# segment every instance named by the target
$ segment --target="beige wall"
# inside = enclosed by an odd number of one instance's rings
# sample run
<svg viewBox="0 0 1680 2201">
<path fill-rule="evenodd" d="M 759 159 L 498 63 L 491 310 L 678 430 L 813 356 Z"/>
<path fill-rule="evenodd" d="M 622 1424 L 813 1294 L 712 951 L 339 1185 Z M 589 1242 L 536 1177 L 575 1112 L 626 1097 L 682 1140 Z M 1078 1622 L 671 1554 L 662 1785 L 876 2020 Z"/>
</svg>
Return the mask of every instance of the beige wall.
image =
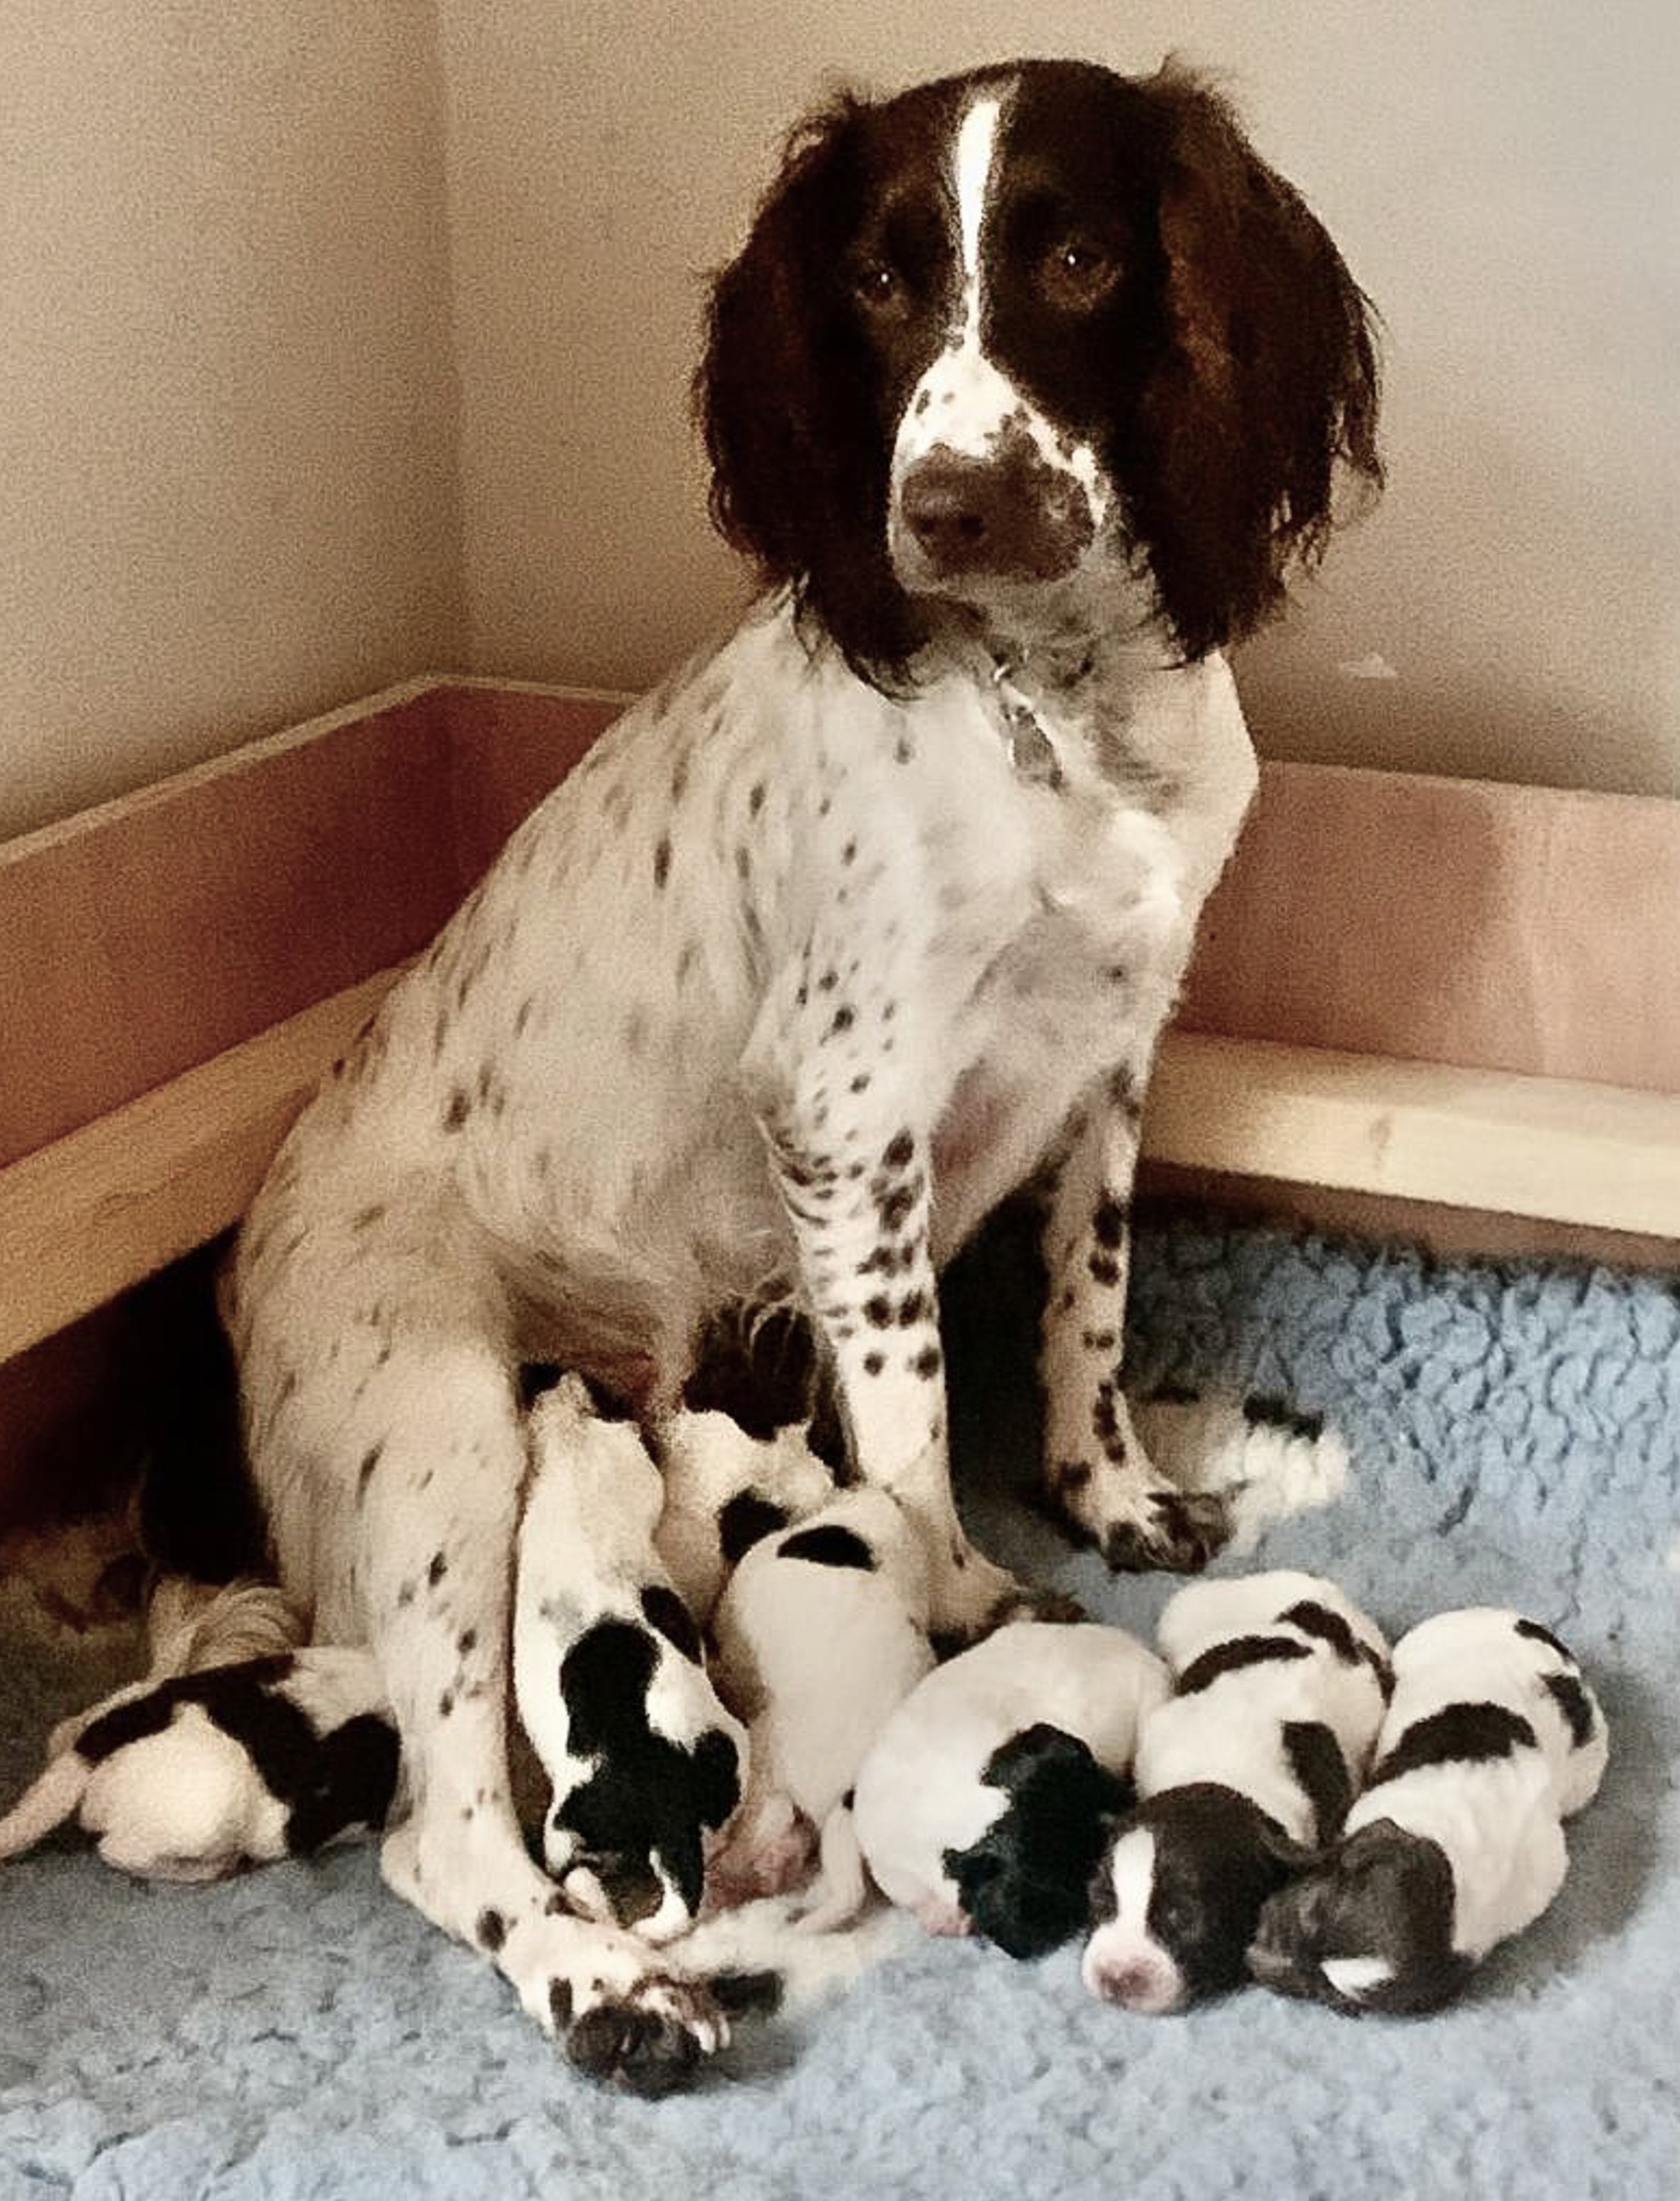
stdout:
<svg viewBox="0 0 1680 2201">
<path fill-rule="evenodd" d="M 1268 751 L 1680 793 L 1680 297 L 1667 0 L 1548 7 L 1531 0 L 744 0 L 682 8 L 637 0 L 9 0 L 0 10 L 0 832 L 49 817 L 412 671 L 438 667 L 638 685 L 737 598 L 737 572 L 708 533 L 685 400 L 705 271 L 733 249 L 785 125 L 837 71 L 877 86 L 1018 51 L 1080 53 L 1146 69 L 1172 44 L 1225 71 L 1263 149 L 1308 191 L 1386 314 L 1392 492 L 1377 517 L 1345 543 L 1287 631 L 1250 652 L 1244 685 Z"/>
<path fill-rule="evenodd" d="M 5 0 L 0 9 L 0 833 L 58 815 L 235 741 L 459 654 L 461 638 L 453 367 L 449 347 L 435 17 L 429 0 Z"/>
<path fill-rule="evenodd" d="M 708 534 L 685 402 L 703 272 L 733 249 L 784 127 L 836 67 L 878 87 L 1016 51 L 1078 53 L 1146 69 L 1172 45 L 1225 71 L 1261 146 L 1313 199 L 1386 316 L 1391 492 L 1379 515 L 1344 543 L 1288 629 L 1251 652 L 1244 684 L 1264 748 L 1275 753 L 1680 793 L 1680 181 L 1674 148 L 1671 0 L 1549 5 L 1532 0 L 743 0 L 678 9 L 664 0 L 439 0 L 449 120 L 452 254 L 463 393 L 466 568 L 473 662 L 481 669 L 614 684 L 641 684 L 733 598 L 733 568 Z M 1377 659 L 1396 677 L 1360 676 Z"/>
</svg>

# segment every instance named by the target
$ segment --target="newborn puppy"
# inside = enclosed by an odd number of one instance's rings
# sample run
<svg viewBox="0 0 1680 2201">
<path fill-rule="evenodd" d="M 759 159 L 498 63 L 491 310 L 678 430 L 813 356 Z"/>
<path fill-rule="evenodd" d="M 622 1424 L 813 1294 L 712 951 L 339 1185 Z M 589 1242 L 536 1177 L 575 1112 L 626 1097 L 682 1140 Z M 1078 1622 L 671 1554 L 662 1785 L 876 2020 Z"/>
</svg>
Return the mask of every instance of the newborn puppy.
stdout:
<svg viewBox="0 0 1680 2201">
<path fill-rule="evenodd" d="M 1330 1582 L 1293 1571 L 1195 1584 L 1177 1594 L 1164 1611 L 1157 1638 L 1173 1676 L 1173 1693 L 1144 1723 L 1135 1761 L 1137 1806 L 1121 1821 L 1092 1887 L 1093 1932 L 1083 1957 L 1083 1975 L 1092 1993 L 1134 2011 L 1160 2014 L 1238 1983 L 1262 1904 L 1337 1833 L 1367 1764 L 1390 1684 L 1387 1646 L 1377 1627 Z"/>
<path fill-rule="evenodd" d="M 935 1664 L 928 1637 L 928 1563 L 913 1524 L 896 1500 L 884 1490 L 866 1486 L 840 1495 L 802 1523 L 753 1545 L 726 1585 L 714 1618 L 720 1685 L 726 1698 L 751 1723 L 751 1773 L 748 1797 L 717 1869 L 716 1887 L 722 1901 L 778 1892 L 795 1884 L 809 1862 L 814 1829 L 820 1837 L 821 1887 L 801 1923 L 817 1931 L 852 1917 L 864 1899 L 863 1868 L 848 1805 L 861 1763 L 889 1716 Z"/>
<path fill-rule="evenodd" d="M 351 1828 L 384 1824 L 398 1775 L 398 1745 L 370 1656 L 358 1650 L 314 1646 L 127 1687 L 79 1720 L 76 1734 L 0 1823 L 0 1859 L 20 1854 L 75 1815 L 109 1864 L 141 1876 L 187 1881 L 217 1880 L 249 1864 L 312 1853 Z"/>
<path fill-rule="evenodd" d="M 1572 1657 L 1548 1629 L 1509 1611 L 1479 1607 L 1437 1616 L 1410 1632 L 1395 1649 L 1395 1693 L 1381 1733 L 1372 1782 L 1348 1813 L 1344 1840 L 1326 1860 L 1265 1905 L 1248 1963 L 1255 1977 L 1283 1992 L 1316 1998 L 1347 2012 L 1430 2010 L 1452 1999 L 1489 1950 L 1535 1921 L 1559 1892 L 1568 1863 L 1560 1820 L 1589 1802 L 1601 1781 L 1609 1748 L 1602 1712 Z"/>
<path fill-rule="evenodd" d="M 697 1624 L 707 1627 L 725 1577 L 754 1543 L 824 1505 L 836 1494 L 831 1471 L 810 1448 L 806 1423 L 790 1423 L 764 1439 L 750 1435 L 725 1412 L 678 1412 L 659 1424 L 653 1435 L 663 1483 L 663 1508 L 655 1535 L 655 1547 Z"/>
<path fill-rule="evenodd" d="M 632 1423 L 602 1418 L 581 1382 L 568 1376 L 537 1400 L 529 1414 L 531 1472 L 519 1535 L 513 1635 L 514 1688 L 519 1718 L 552 1791 L 542 1834 L 544 1859 L 572 1906 L 585 1916 L 631 1927 L 649 1940 L 666 1941 L 686 1928 L 701 1906 L 708 1854 L 741 1799 L 749 1750 L 744 1727 L 721 1706 L 704 1670 L 700 1632 L 667 1575 L 650 1570 L 649 1545 L 663 1501 L 662 1481 Z"/>
<path fill-rule="evenodd" d="M 936 1934 L 977 1933 L 1016 1957 L 1038 1956 L 1070 1938 L 1087 1922 L 1089 1883 L 1113 1820 L 1131 1799 L 1129 1776 L 1141 1723 L 1168 1693 L 1168 1672 L 1160 1658 L 1119 1628 L 1024 1621 L 1004 1627 L 927 1675 L 885 1722 L 858 1772 L 852 1817 L 868 1872 L 884 1893 Z"/>
<path fill-rule="evenodd" d="M 150 1693 L 159 1682 L 173 1676 L 268 1658 L 298 1647 L 307 1633 L 306 1617 L 276 1585 L 245 1576 L 214 1587 L 178 1574 L 159 1576 L 147 1599 L 145 1632 L 149 1668 L 143 1677 L 115 1691 L 91 1707 L 58 1723 L 48 1735 L 47 1757 L 54 1760 L 75 1744 L 86 1727 L 103 1715 Z"/>
</svg>

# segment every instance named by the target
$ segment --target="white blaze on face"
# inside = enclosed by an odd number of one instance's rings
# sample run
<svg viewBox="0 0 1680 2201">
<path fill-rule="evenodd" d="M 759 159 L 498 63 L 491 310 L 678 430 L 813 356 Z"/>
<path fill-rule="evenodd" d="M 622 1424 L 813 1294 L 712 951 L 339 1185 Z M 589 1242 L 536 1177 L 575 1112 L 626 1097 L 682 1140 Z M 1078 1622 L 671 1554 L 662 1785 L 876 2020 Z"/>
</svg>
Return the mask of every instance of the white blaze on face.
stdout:
<svg viewBox="0 0 1680 2201">
<path fill-rule="evenodd" d="M 936 447 L 968 456 L 981 456 L 1022 403 L 1019 392 L 986 359 L 981 343 L 984 292 L 981 241 L 990 187 L 1002 100 L 996 97 L 977 100 L 963 115 L 954 145 L 952 179 L 956 213 L 956 243 L 960 282 L 958 320 L 948 332 L 948 343 L 914 389 L 899 427 L 892 466 L 895 485 L 910 467 Z"/>
<path fill-rule="evenodd" d="M 951 169 L 960 282 L 958 312 L 944 347 L 913 389 L 897 428 L 891 470 L 894 509 L 891 544 L 896 562 L 913 575 L 917 562 L 914 547 L 901 532 L 896 518 L 896 491 L 910 469 L 935 449 L 969 459 L 992 455 L 1007 431 L 1029 437 L 1047 468 L 1077 479 L 1099 527 L 1111 500 L 1094 453 L 1084 444 L 1072 445 L 985 354 L 982 335 L 987 304 L 984 235 L 986 220 L 997 186 L 999 144 L 1007 101 L 1003 92 L 976 97 L 961 116 L 953 144 Z"/>
<path fill-rule="evenodd" d="M 1154 1876 L 1155 1835 L 1146 1827 L 1124 1834 L 1114 1846 L 1106 1868 L 1115 1900 L 1114 1916 L 1095 1929 L 1084 1952 L 1081 1969 L 1084 1982 L 1092 1994 L 1138 2012 L 1154 2014 L 1174 2008 L 1184 1995 L 1184 1982 L 1174 1959 L 1149 1934 L 1147 1914 Z"/>
<path fill-rule="evenodd" d="M 988 197 L 1002 103 L 997 98 L 978 101 L 965 114 L 956 142 L 955 173 L 962 283 L 964 346 L 978 349 L 981 276 L 980 239 Z"/>
</svg>

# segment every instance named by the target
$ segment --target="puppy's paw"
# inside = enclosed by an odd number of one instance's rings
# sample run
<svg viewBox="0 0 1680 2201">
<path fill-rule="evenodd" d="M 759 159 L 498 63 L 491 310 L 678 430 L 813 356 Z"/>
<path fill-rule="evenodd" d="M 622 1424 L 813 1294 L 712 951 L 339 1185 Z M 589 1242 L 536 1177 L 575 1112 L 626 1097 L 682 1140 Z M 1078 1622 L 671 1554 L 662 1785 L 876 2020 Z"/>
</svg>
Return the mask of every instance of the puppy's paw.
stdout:
<svg viewBox="0 0 1680 2201">
<path fill-rule="evenodd" d="M 778 1792 L 765 1797 L 756 1807 L 749 1810 L 707 1867 L 708 1908 L 732 1908 L 762 1897 L 782 1894 L 802 1884 L 809 1874 L 815 1852 L 816 1830 L 808 1817 L 797 1811 L 789 1798 Z"/>
<path fill-rule="evenodd" d="M 960 1905 L 933 1893 L 926 1896 L 915 1906 L 914 1916 L 928 1935 L 941 1938 L 959 1938 L 971 1935 L 973 1930 L 972 1920 Z"/>
</svg>

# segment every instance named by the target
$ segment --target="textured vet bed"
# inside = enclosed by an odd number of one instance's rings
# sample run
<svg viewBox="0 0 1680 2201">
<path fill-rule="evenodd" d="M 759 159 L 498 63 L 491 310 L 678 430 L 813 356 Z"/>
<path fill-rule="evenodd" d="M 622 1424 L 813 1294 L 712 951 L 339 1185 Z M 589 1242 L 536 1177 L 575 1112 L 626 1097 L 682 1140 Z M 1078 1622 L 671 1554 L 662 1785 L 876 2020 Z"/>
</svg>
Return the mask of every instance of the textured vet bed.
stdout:
<svg viewBox="0 0 1680 2201">
<path fill-rule="evenodd" d="M 803 2201 L 847 2193 L 969 2201 L 1040 2193 L 1063 2201 L 1457 2201 L 1504 2193 L 1658 2201 L 1680 2177 L 1680 1813 L 1675 1794 L 1680 1572 L 1680 1285 L 1669 1279 L 1462 1265 L 1183 1218 L 1140 1235 L 1132 1375 L 1261 1388 L 1329 1411 L 1351 1441 L 1354 1470 L 1339 1502 L 1275 1529 L 1248 1564 L 1299 1564 L 1330 1572 L 1391 1629 L 1453 1603 L 1510 1600 L 1558 1629 L 1587 1664 L 1612 1725 L 1612 1766 L 1601 1799 L 1571 1829 L 1571 1876 L 1548 1916 L 1490 1961 L 1465 2004 L 1424 2021 L 1355 2021 L 1250 1991 L 1178 2019 L 1136 2018 L 1101 2008 L 1079 1989 L 1072 1950 L 1027 1967 L 971 1945 L 919 1940 L 819 2008 L 742 2029 L 725 2069 L 692 2094 L 652 2104 L 606 2097 L 572 2075 L 514 2009 L 493 1974 L 382 1892 L 367 1847 L 201 1891 L 130 1884 L 68 1843 L 0 1870 L 0 2198 L 460 2196 Z M 1147 1631 L 1170 1583 L 1110 1579 L 1008 1499 L 1031 1441 L 1021 1382 L 1027 1308 L 1007 1239 L 967 1265 L 951 1293 L 968 1508 L 983 1541 L 1114 1619 Z M 51 1670 L 0 1643 L 0 1799 L 22 1785 L 50 1717 L 104 1683 L 90 1662 Z"/>
</svg>

